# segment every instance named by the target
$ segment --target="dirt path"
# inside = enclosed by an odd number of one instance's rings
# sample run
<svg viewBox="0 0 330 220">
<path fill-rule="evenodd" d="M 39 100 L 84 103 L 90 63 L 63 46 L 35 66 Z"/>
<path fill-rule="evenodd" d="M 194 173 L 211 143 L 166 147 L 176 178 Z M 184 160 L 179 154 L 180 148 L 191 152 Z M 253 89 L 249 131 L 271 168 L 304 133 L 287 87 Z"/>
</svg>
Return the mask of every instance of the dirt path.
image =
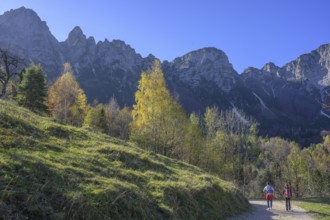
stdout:
<svg viewBox="0 0 330 220">
<path fill-rule="evenodd" d="M 269 210 L 265 210 L 267 209 L 266 202 L 265 200 L 249 200 L 253 207 L 251 212 L 242 215 L 237 217 L 231 218 L 229 219 L 232 220 L 273 220 L 277 219 L 284 220 L 314 220 L 311 216 L 307 214 L 305 210 L 301 208 L 294 205 L 294 200 L 293 202 L 292 211 L 286 211 L 285 206 L 285 201 L 278 201 L 274 200 L 273 203 L 273 209 Z"/>
</svg>

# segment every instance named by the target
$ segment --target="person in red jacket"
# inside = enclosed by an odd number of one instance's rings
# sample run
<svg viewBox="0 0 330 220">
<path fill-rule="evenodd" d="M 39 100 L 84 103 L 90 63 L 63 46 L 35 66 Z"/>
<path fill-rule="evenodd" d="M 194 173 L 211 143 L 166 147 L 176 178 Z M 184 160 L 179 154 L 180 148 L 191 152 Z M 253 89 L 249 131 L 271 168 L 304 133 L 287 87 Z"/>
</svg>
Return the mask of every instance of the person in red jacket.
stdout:
<svg viewBox="0 0 330 220">
<path fill-rule="evenodd" d="M 283 194 L 286 200 L 286 210 L 289 211 L 291 210 L 291 206 L 290 202 L 292 195 L 292 191 L 290 187 L 289 188 L 289 184 L 286 184 L 286 185 L 283 191 Z"/>
</svg>

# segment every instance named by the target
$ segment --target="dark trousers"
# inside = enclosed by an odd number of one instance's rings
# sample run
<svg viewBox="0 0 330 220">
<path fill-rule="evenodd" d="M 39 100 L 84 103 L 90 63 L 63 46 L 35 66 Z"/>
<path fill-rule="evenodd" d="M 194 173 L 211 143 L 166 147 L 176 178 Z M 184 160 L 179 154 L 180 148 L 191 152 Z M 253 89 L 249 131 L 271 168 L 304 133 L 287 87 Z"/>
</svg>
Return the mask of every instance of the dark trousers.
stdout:
<svg viewBox="0 0 330 220">
<path fill-rule="evenodd" d="M 286 198 L 286 208 L 287 212 L 289 210 L 291 210 L 290 198 Z"/>
<path fill-rule="evenodd" d="M 267 200 L 267 206 L 268 208 L 272 208 L 272 200 Z"/>
</svg>

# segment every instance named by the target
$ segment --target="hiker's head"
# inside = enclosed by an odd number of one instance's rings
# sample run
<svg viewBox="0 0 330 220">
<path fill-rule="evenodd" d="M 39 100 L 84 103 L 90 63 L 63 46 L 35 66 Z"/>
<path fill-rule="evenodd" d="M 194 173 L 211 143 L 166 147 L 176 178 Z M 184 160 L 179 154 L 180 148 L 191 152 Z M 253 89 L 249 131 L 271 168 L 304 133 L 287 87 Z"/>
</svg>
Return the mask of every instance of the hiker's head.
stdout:
<svg viewBox="0 0 330 220">
<path fill-rule="evenodd" d="M 289 184 L 287 182 L 286 187 L 289 187 Z"/>
<path fill-rule="evenodd" d="M 270 185 L 270 182 L 267 182 L 267 185 Z"/>
</svg>

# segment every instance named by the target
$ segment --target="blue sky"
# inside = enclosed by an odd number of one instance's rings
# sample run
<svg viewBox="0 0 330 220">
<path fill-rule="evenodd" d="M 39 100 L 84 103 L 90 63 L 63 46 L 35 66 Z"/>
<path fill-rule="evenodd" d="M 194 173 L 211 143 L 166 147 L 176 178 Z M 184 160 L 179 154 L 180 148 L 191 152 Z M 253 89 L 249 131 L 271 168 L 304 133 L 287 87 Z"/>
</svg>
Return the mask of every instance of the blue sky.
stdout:
<svg viewBox="0 0 330 220">
<path fill-rule="evenodd" d="M 38 0 L 0 0 L 0 13 L 23 6 L 35 10 L 42 19 L 46 21 L 53 35 L 60 41 L 65 40 L 69 32 L 76 26 L 80 26 L 87 37 L 93 35 L 96 41 L 118 39 L 123 40 L 144 57 L 151 53 L 162 60 L 171 60 L 190 51 L 205 47 L 215 47 L 224 51 L 236 70 L 240 73 L 249 66 L 260 68 L 267 62 L 272 61 L 277 65 L 281 66 L 302 54 L 310 52 L 322 44 L 330 43 L 330 0 L 194 0 L 170 0 L 164 1 L 154 0 Z"/>
</svg>

